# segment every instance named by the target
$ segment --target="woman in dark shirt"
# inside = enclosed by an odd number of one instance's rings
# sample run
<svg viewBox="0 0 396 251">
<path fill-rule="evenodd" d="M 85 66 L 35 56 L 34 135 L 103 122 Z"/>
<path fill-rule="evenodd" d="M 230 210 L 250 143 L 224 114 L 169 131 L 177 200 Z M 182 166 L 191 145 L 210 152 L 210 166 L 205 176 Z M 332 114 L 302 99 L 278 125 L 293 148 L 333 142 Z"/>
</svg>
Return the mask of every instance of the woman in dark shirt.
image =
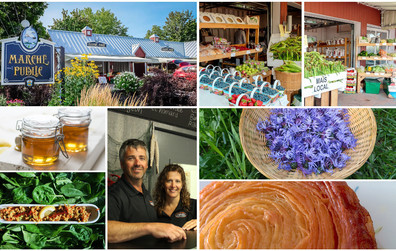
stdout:
<svg viewBox="0 0 396 251">
<path fill-rule="evenodd" d="M 190 198 L 190 194 L 187 189 L 185 172 L 181 166 L 174 164 L 166 166 L 160 174 L 157 180 L 154 192 L 155 207 L 157 212 L 158 218 L 160 222 L 171 223 L 180 227 L 186 230 L 196 230 L 197 224 L 197 207 L 196 200 Z"/>
</svg>

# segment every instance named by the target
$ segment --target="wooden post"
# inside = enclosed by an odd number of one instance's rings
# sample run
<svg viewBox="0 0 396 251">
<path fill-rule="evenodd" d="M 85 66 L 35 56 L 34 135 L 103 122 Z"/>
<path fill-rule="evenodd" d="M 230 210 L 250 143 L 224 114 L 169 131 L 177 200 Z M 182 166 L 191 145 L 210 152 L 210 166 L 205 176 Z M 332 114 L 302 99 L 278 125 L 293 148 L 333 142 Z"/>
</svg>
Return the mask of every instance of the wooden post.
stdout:
<svg viewBox="0 0 396 251">
<path fill-rule="evenodd" d="M 330 106 L 338 106 L 338 89 L 334 89 L 336 90 L 332 90 L 330 94 Z"/>
<path fill-rule="evenodd" d="M 308 97 L 305 98 L 304 106 L 314 106 L 314 96 L 310 96 Z"/>
<path fill-rule="evenodd" d="M 330 92 L 325 92 L 321 94 L 321 106 L 329 106 L 330 102 L 329 101 L 330 96 Z"/>
</svg>

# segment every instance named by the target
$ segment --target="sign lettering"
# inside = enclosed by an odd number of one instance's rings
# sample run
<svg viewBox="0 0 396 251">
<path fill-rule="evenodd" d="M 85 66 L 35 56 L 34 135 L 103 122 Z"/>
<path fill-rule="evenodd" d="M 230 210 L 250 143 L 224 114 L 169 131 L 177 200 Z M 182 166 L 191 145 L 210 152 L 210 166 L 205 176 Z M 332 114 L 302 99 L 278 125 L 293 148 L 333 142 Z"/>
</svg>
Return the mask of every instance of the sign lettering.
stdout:
<svg viewBox="0 0 396 251">
<path fill-rule="evenodd" d="M 54 84 L 54 70 L 55 72 L 54 56 L 55 50 L 54 43 L 44 40 L 40 42 L 34 42 L 39 40 L 33 27 L 28 27 L 22 32 L 21 41 L 16 38 L 14 39 L 8 39 L 2 40 L 2 72 L 1 81 L 2 85 L 26 85 L 30 86 L 34 84 Z"/>
</svg>

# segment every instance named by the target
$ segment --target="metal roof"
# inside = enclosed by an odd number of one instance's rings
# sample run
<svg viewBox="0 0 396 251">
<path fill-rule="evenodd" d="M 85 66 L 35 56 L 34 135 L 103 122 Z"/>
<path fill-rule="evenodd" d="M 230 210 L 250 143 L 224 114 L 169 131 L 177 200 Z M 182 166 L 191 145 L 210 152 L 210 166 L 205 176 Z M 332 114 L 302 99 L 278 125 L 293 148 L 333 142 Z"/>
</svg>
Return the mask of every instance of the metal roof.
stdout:
<svg viewBox="0 0 396 251">
<path fill-rule="evenodd" d="M 133 56 L 139 44 L 145 53 L 147 58 L 196 58 L 197 54 L 197 41 L 185 42 L 177 42 L 160 40 L 156 43 L 149 39 L 136 38 L 111 35 L 97 34 L 93 33 L 92 36 L 86 36 L 81 32 L 76 32 L 57 30 L 47 30 L 50 36 L 52 41 L 55 42 L 56 46 L 64 46 L 66 54 L 78 55 L 91 53 L 92 55 L 111 56 Z M 98 42 L 105 43 L 107 47 L 88 47 L 86 42 Z M 170 47 L 174 49 L 174 51 L 161 51 L 161 47 Z"/>
</svg>

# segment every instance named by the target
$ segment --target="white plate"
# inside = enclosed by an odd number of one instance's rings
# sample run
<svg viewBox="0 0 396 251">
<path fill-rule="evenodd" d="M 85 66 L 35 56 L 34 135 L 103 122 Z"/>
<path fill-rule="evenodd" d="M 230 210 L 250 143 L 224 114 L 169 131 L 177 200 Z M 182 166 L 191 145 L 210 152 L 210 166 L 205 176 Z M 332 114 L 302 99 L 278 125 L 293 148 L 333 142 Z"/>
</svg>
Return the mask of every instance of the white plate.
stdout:
<svg viewBox="0 0 396 251">
<path fill-rule="evenodd" d="M 87 224 L 94 223 L 99 219 L 100 215 L 100 211 L 98 207 L 96 205 L 92 204 L 74 204 L 68 206 L 85 206 L 87 211 L 87 212 L 92 213 L 91 214 L 87 222 L 69 221 L 41 221 L 37 222 L 33 221 L 7 221 L 3 219 L 0 219 L 0 223 L 7 224 Z M 40 206 L 46 206 L 48 205 L 30 204 L 3 204 L 1 205 L 0 206 L 0 210 L 9 207 L 16 207 L 21 206 L 25 207 Z M 59 206 L 65 204 L 55 204 L 54 207 Z"/>
<path fill-rule="evenodd" d="M 361 205 L 367 209 L 373 221 L 374 229 L 377 232 L 375 236 L 376 238 L 378 248 L 385 249 L 396 249 L 396 239 L 395 235 L 396 231 L 396 219 L 395 215 L 396 211 L 396 180 L 371 180 L 367 181 L 363 180 L 348 180 L 347 183 L 356 193 L 360 201 Z M 200 181 L 200 190 L 201 190 L 212 181 Z M 270 181 L 262 181 L 266 183 Z"/>
</svg>

